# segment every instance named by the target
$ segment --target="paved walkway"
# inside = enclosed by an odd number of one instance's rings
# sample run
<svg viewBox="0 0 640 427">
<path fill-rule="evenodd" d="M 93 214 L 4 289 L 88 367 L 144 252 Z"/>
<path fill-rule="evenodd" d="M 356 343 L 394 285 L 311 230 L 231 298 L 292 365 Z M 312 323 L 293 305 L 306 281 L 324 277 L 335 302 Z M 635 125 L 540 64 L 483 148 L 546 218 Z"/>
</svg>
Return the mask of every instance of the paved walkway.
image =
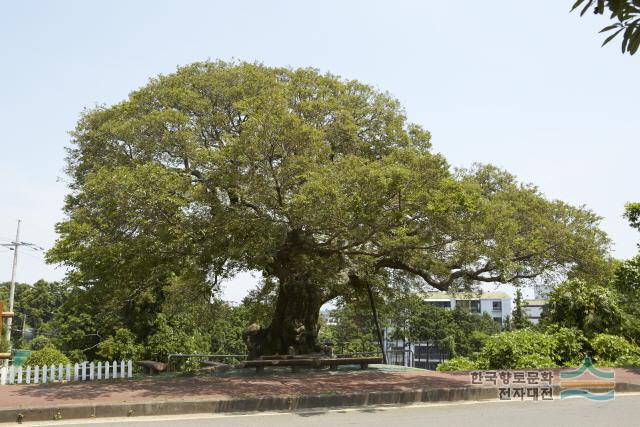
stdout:
<svg viewBox="0 0 640 427">
<path fill-rule="evenodd" d="M 30 407 L 59 407 L 75 404 L 97 404 L 207 400 L 223 400 L 240 397 L 317 395 L 322 394 L 338 394 L 368 391 L 402 391 L 419 389 L 468 387 L 470 383 L 469 373 L 444 373 L 414 369 L 396 369 L 375 365 L 372 369 L 365 371 L 354 370 L 333 372 L 327 371 L 305 371 L 298 373 L 270 373 L 262 375 L 248 374 L 240 375 L 163 378 L 159 377 L 137 380 L 116 380 L 37 385 L 13 385 L 0 387 L 0 409 L 10 409 Z M 616 381 L 640 384 L 640 370 L 616 369 Z M 556 369 L 553 383 L 557 383 L 558 373 Z"/>
</svg>

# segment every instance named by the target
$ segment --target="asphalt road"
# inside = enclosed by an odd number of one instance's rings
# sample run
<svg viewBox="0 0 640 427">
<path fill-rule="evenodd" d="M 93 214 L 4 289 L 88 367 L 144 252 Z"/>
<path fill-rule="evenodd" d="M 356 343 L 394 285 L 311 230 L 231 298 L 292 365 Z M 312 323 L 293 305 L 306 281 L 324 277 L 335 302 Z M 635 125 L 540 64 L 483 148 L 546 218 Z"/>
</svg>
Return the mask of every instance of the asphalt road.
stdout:
<svg viewBox="0 0 640 427">
<path fill-rule="evenodd" d="M 356 409 L 300 412 L 292 413 L 265 413 L 241 415 L 198 415 L 163 417 L 147 417 L 120 419 L 101 419 L 82 421 L 65 421 L 30 423 L 22 424 L 26 426 L 86 426 L 94 424 L 103 427 L 127 426 L 132 427 L 276 427 L 290 426 L 311 427 L 337 427 L 341 426 L 358 427 L 390 427 L 467 426 L 480 427 L 485 426 L 498 427 L 503 426 L 516 427 L 577 426 L 581 427 L 598 426 L 640 426 L 640 395 L 618 395 L 613 401 L 595 402 L 577 398 L 565 400 L 543 401 L 458 403 L 450 404 L 430 404 L 395 407 L 372 407 Z"/>
</svg>

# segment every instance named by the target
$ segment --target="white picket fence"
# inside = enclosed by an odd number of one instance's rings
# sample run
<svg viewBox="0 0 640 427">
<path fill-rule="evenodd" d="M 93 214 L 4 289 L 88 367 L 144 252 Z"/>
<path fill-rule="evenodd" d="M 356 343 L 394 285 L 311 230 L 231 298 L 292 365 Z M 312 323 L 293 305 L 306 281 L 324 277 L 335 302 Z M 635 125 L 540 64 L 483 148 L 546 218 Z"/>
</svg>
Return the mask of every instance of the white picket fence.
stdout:
<svg viewBox="0 0 640 427">
<path fill-rule="evenodd" d="M 87 381 L 122 378 L 132 378 L 133 368 L 132 360 L 126 361 L 114 362 L 86 362 L 65 365 L 35 366 L 19 367 L 17 368 L 13 366 L 0 368 L 0 385 L 17 384 L 40 384 L 58 382 L 83 381 Z"/>
</svg>

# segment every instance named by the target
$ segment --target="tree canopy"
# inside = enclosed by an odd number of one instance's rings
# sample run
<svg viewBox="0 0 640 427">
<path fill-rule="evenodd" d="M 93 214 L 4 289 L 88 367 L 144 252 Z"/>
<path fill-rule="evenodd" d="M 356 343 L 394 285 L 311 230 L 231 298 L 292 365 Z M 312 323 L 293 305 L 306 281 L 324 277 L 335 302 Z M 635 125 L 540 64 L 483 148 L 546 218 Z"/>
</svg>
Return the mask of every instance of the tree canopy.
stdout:
<svg viewBox="0 0 640 427">
<path fill-rule="evenodd" d="M 608 238 L 598 227 L 599 218 L 588 210 L 545 198 L 535 186 L 519 183 L 512 175 L 488 164 L 453 171 L 442 156 L 432 151 L 429 131 L 408 122 L 398 100 L 367 85 L 309 69 L 273 68 L 251 63 L 199 62 L 153 79 L 122 102 L 85 111 L 77 125 L 67 159 L 70 189 L 65 205 L 66 219 L 56 226 L 60 237 L 47 259 L 69 267 L 68 281 L 88 299 L 121 316 L 121 324 L 140 335 L 148 333 L 166 297 L 167 286 L 176 281 L 201 290 L 203 295 L 216 291 L 221 280 L 243 270 L 258 270 L 277 292 L 270 326 L 260 328 L 246 339 L 253 354 L 287 352 L 291 345 L 301 352 L 317 351 L 318 313 L 322 304 L 338 296 L 360 292 L 365 282 L 380 290 L 402 281 L 420 282 L 431 289 L 450 290 L 469 289 L 479 282 L 514 283 L 544 275 L 598 269 L 607 252 Z"/>
<path fill-rule="evenodd" d="M 624 216 L 629 222 L 632 227 L 640 231 L 640 203 L 627 203 L 625 206 L 625 211 Z"/>
<path fill-rule="evenodd" d="M 24 323 L 26 328 L 30 328 L 35 335 L 42 333 L 44 325 L 52 320 L 56 311 L 64 302 L 68 294 L 67 286 L 63 283 L 57 282 L 48 282 L 44 280 L 39 280 L 32 285 L 22 283 L 16 283 L 14 307 L 14 311 L 16 314 L 12 330 L 12 340 L 17 341 L 23 337 L 22 324 Z M 6 301 L 8 298 L 10 282 L 0 283 L 0 301 Z"/>
</svg>

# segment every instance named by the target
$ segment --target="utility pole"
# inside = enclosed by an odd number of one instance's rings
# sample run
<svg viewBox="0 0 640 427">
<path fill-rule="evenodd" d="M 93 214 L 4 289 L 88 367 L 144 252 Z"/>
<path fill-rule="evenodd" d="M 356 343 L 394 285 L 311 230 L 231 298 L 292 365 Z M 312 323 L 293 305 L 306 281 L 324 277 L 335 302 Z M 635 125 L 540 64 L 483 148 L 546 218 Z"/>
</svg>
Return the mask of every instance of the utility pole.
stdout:
<svg viewBox="0 0 640 427">
<path fill-rule="evenodd" d="M 9 312 L 13 312 L 15 292 L 15 283 L 18 257 L 18 249 L 22 246 L 26 246 L 36 250 L 43 250 L 45 249 L 32 243 L 24 242 L 20 241 L 20 230 L 21 220 L 18 220 L 15 241 L 5 244 L 0 244 L 0 246 L 8 247 L 14 251 L 9 296 Z M 11 339 L 12 317 L 7 317 L 7 328 L 5 334 L 6 339 L 8 342 L 11 350 Z"/>
<path fill-rule="evenodd" d="M 13 257 L 13 261 L 11 278 L 9 296 L 9 312 L 13 312 L 15 289 L 15 281 L 17 265 L 18 257 L 19 240 L 20 228 L 21 220 L 18 220 L 15 240 L 12 244 L 14 252 Z M 7 318 L 7 327 L 5 332 L 5 336 L 6 340 L 9 344 L 9 350 L 11 350 L 11 341 L 12 317 Z M 4 246 L 10 246 L 8 244 Z"/>
<path fill-rule="evenodd" d="M 26 323 L 27 315 L 25 311 L 23 311 L 22 321 L 21 338 L 24 342 Z"/>
</svg>

